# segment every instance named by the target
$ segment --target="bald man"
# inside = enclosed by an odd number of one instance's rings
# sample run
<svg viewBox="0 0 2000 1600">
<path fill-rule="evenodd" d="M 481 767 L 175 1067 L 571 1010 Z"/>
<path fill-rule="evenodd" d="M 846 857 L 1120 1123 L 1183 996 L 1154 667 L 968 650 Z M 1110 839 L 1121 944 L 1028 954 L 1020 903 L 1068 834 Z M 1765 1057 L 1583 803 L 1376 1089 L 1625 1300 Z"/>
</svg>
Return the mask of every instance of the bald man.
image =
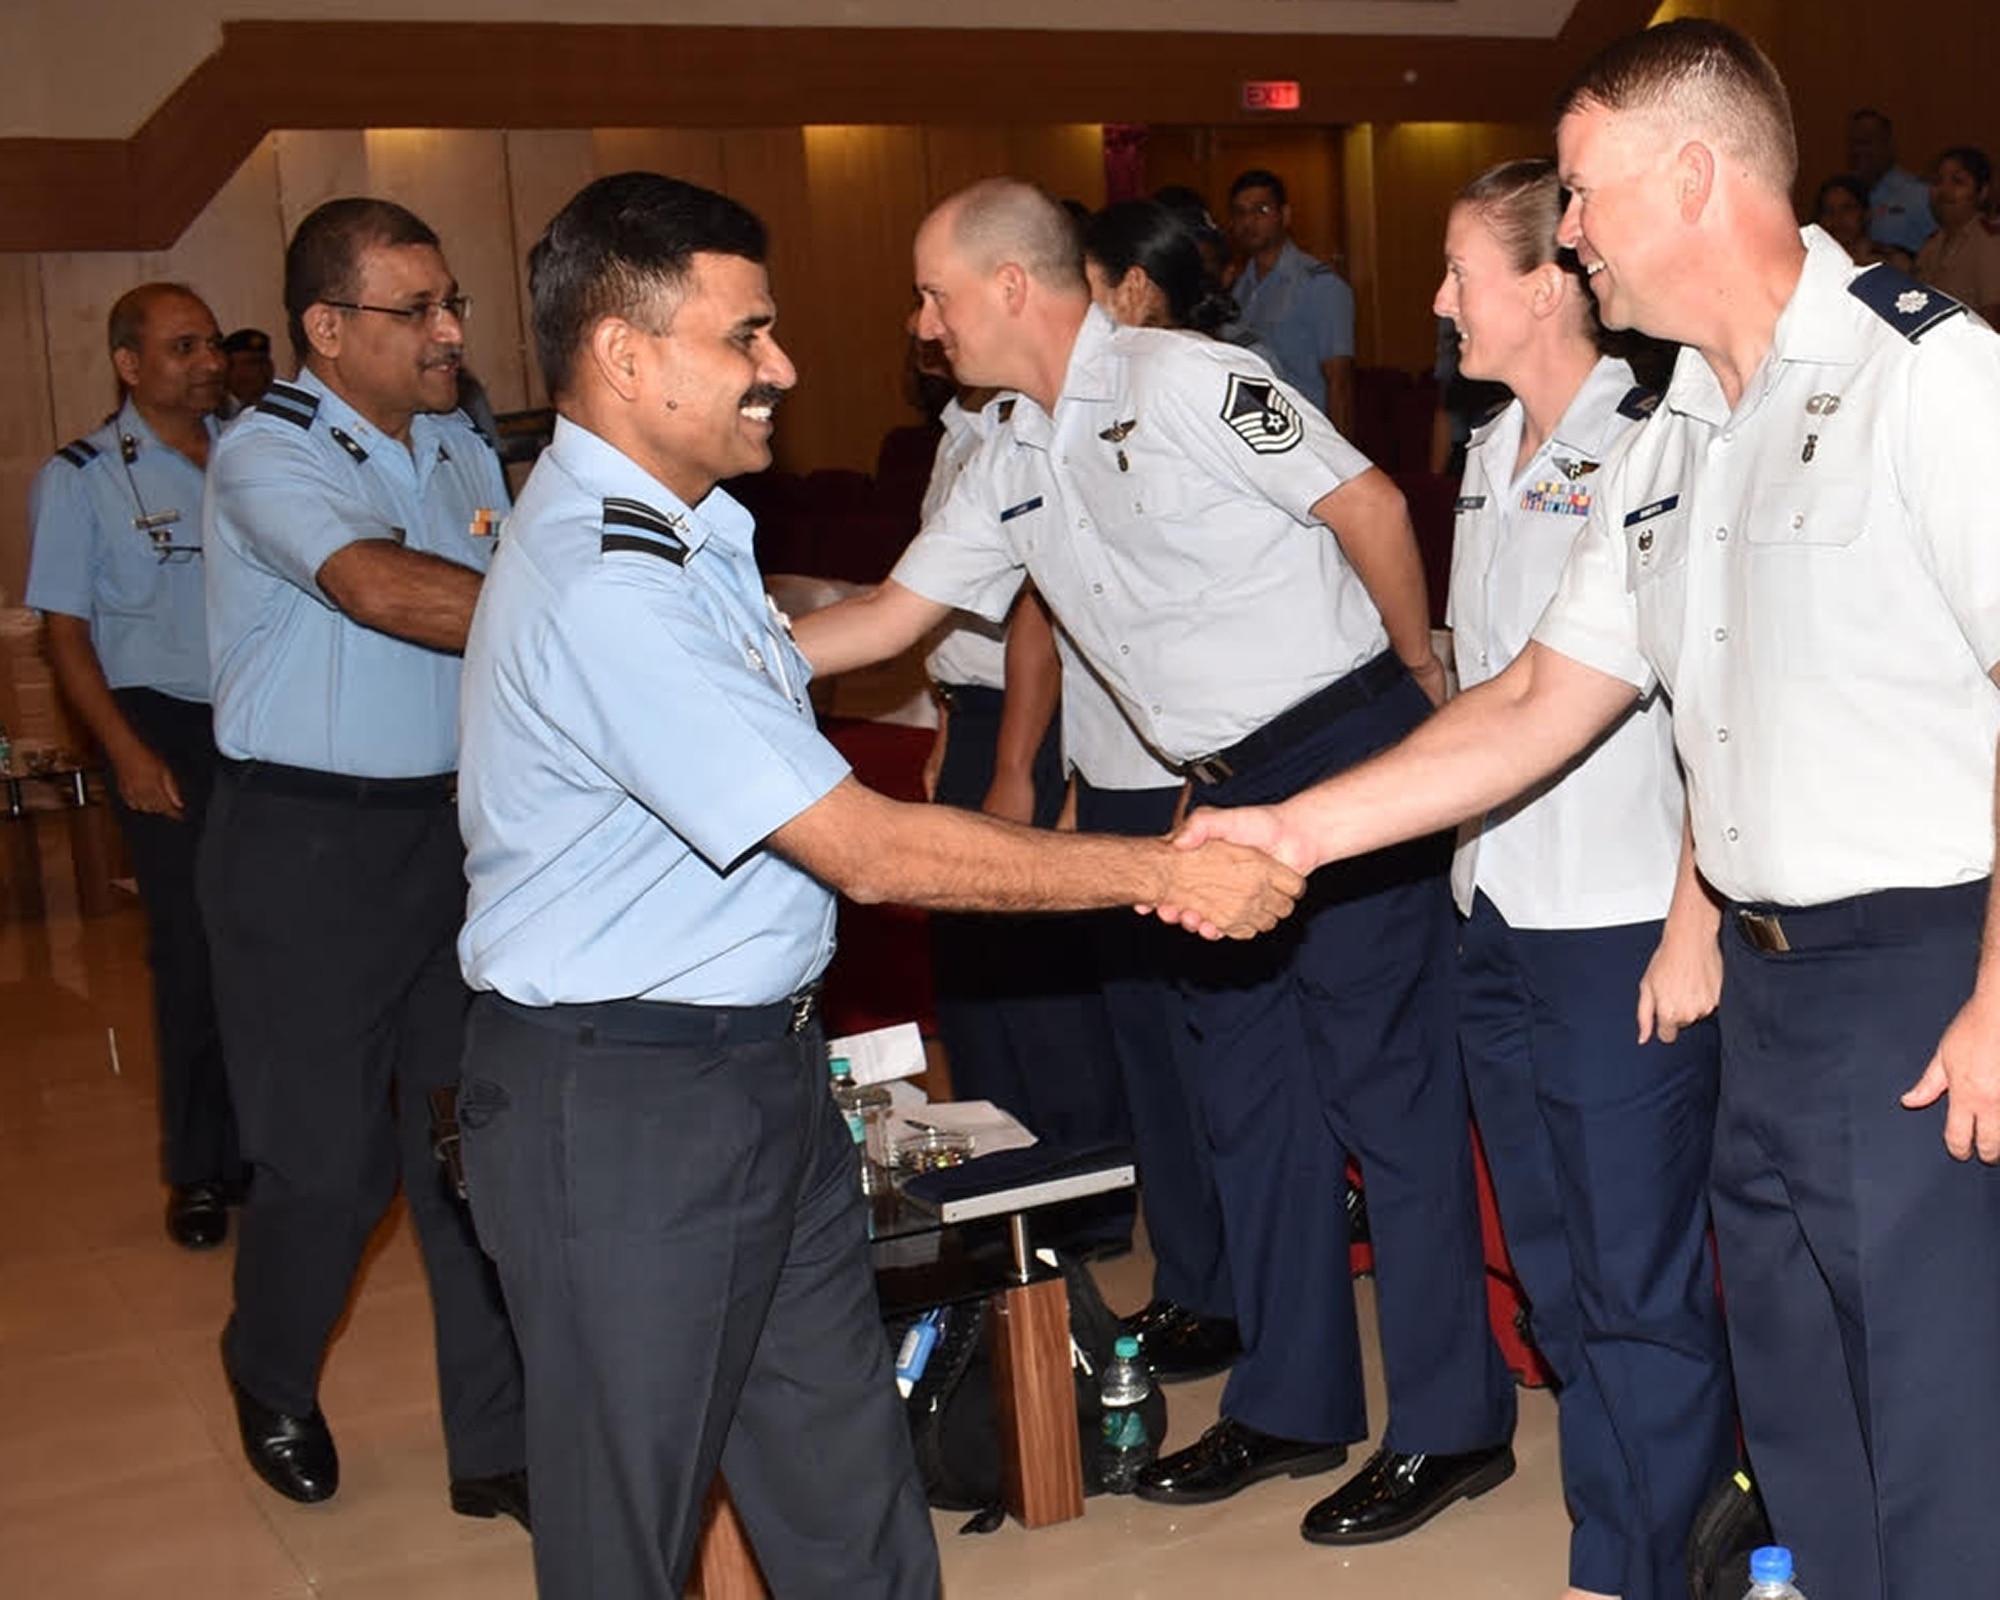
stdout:
<svg viewBox="0 0 2000 1600">
<path fill-rule="evenodd" d="M 159 1106 L 169 1237 L 186 1249 L 212 1249 L 227 1237 L 228 1203 L 240 1193 L 242 1172 L 211 987 L 208 948 L 194 896 L 194 856 L 218 759 L 211 726 L 199 512 L 226 366 L 215 319 L 197 294 L 180 284 L 148 283 L 123 294 L 108 314 L 107 337 L 121 393 L 120 409 L 101 428 L 64 446 L 37 476 L 29 500 L 33 543 L 26 602 L 45 614 L 48 655 L 59 687 L 111 762 L 113 802 L 147 911 L 159 1059 Z"/>
<path fill-rule="evenodd" d="M 800 621 L 798 640 L 818 671 L 840 671 L 902 650 L 957 606 L 997 619 L 1030 577 L 1082 657 L 1153 752 L 1190 779 L 1196 805 L 1226 807 L 1279 798 L 1342 769 L 1414 728 L 1443 694 L 1418 554 L 1401 494 L 1255 354 L 1169 331 L 1117 328 L 1090 304 L 1075 237 L 1059 208 L 1031 186 L 995 179 L 956 195 L 926 219 L 914 247 L 923 337 L 940 339 L 960 381 L 1018 392 L 1020 401 L 879 590 Z M 1175 1505 L 1222 1499 L 1263 1478 L 1330 1471 L 1368 1431 L 1348 1255 L 1344 1171 L 1351 1152 L 1368 1181 L 1391 1406 L 1384 1445 L 1309 1534 L 1332 1543 L 1394 1538 L 1512 1473 L 1513 1394 L 1488 1331 L 1464 1088 L 1456 1057 L 1448 976 L 1454 936 L 1443 840 L 1428 840 L 1322 874 L 1286 931 L 1218 960 L 1197 952 L 1187 990 L 1197 1100 L 1214 1163 L 1244 1348 L 1223 1395 L 1221 1419 L 1198 1443 L 1149 1467 L 1137 1493 Z"/>
</svg>

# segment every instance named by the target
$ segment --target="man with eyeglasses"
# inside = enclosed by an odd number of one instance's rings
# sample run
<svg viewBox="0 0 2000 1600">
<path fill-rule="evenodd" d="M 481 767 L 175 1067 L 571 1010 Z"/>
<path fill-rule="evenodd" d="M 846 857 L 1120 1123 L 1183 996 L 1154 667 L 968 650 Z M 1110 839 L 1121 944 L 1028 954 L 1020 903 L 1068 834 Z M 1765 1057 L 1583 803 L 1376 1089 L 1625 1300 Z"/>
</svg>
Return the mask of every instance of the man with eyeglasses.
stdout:
<svg viewBox="0 0 2000 1600">
<path fill-rule="evenodd" d="M 338 1454 L 317 1402 L 318 1374 L 369 1237 L 402 1177 L 431 1289 L 452 1509 L 528 1522 L 520 1364 L 495 1277 L 430 1151 L 428 1095 L 455 1082 L 467 999 L 453 949 L 464 906 L 463 858 L 454 806 L 460 654 L 507 496 L 497 460 L 455 406 L 467 307 L 431 228 L 396 204 L 361 198 L 329 201 L 302 221 L 286 252 L 285 303 L 300 374 L 272 388 L 217 444 L 203 520 L 216 734 L 223 762 L 199 867 L 200 896 L 216 958 L 218 1003 L 254 1186 L 241 1223 L 233 1309 L 222 1347 L 247 1458 L 267 1485 L 301 1503 L 327 1499 L 338 1488 Z"/>
<path fill-rule="evenodd" d="M 106 754 L 113 772 L 110 793 L 147 912 L 158 1052 L 162 1168 L 169 1190 L 166 1232 L 187 1250 L 213 1249 L 227 1236 L 229 1202 L 240 1194 L 242 1172 L 194 884 L 195 853 L 215 774 L 199 542 L 199 509 L 226 369 L 214 316 L 192 289 L 150 282 L 121 295 L 108 314 L 108 341 L 121 393 L 119 410 L 97 430 L 64 446 L 37 475 L 28 503 L 33 542 L 26 601 L 44 614 L 49 662 L 66 699 Z"/>
<path fill-rule="evenodd" d="M 1301 251 L 1290 237 L 1292 217 L 1285 182 L 1276 173 L 1254 168 L 1239 175 L 1230 188 L 1229 234 L 1244 260 L 1231 288 L 1243 323 L 1258 336 L 1262 349 L 1282 378 L 1320 409 L 1343 434 L 1351 433 L 1355 308 L 1353 290 L 1330 265 Z"/>
</svg>

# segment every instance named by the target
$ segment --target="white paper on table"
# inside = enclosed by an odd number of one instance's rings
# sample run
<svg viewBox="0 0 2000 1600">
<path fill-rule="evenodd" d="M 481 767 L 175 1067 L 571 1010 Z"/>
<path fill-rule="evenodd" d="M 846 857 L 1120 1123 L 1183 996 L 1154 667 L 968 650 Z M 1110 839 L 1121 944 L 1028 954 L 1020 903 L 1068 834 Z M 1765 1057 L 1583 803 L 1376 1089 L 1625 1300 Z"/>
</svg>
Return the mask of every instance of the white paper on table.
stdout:
<svg viewBox="0 0 2000 1600">
<path fill-rule="evenodd" d="M 913 1077 L 925 1071 L 928 1065 L 918 1025 L 912 1021 L 827 1041 L 829 1058 L 845 1057 L 850 1065 L 853 1082 L 859 1086 Z"/>
<path fill-rule="evenodd" d="M 1039 1141 L 1023 1124 L 988 1100 L 932 1102 L 914 1109 L 898 1104 L 892 1107 L 891 1140 L 922 1130 L 920 1124 L 973 1136 L 975 1157 L 1007 1149 L 1028 1148 Z"/>
</svg>

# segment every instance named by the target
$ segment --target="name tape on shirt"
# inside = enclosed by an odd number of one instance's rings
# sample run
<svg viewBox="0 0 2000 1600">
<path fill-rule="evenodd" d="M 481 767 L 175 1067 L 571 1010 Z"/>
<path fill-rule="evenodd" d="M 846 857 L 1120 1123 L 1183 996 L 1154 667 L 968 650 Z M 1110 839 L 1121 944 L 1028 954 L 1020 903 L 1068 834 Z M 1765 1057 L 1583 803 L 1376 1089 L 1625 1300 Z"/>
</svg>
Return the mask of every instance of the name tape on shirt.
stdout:
<svg viewBox="0 0 2000 1600">
<path fill-rule="evenodd" d="M 1484 508 L 1488 497 L 1483 494 L 1478 495 L 1460 496 L 1454 501 L 1454 511 L 1460 513 L 1475 511 Z"/>
<path fill-rule="evenodd" d="M 1305 438 L 1301 415 L 1270 380 L 1238 374 L 1231 376 L 1219 415 L 1253 452 L 1260 454 L 1282 454 L 1296 447 Z"/>
<path fill-rule="evenodd" d="M 1623 527 L 1631 528 L 1669 512 L 1678 506 L 1679 496 L 1674 494 L 1642 506 L 1627 514 L 1623 520 Z"/>
<path fill-rule="evenodd" d="M 1041 508 L 1043 504 L 1043 497 L 1037 496 L 1001 511 L 999 519 L 1003 523 Z"/>
</svg>

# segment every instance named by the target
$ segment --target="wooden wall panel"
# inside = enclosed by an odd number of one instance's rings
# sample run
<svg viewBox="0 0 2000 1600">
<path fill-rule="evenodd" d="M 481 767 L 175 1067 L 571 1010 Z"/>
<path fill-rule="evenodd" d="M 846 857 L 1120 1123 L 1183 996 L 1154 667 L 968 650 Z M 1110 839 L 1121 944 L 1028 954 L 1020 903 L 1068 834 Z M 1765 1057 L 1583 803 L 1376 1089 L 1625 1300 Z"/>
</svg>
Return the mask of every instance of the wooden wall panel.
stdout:
<svg viewBox="0 0 2000 1600">
<path fill-rule="evenodd" d="M 266 138 L 167 254 L 171 276 L 191 285 L 211 307 L 224 334 L 240 327 L 257 326 L 272 335 L 279 371 L 291 371 L 282 297 L 282 265 L 285 240 L 275 138 Z"/>
<path fill-rule="evenodd" d="M 779 314 L 775 337 L 804 371 L 816 358 L 817 319 L 811 309 L 824 298 L 829 264 L 817 257 L 811 237 L 811 210 L 803 130 L 796 127 L 732 130 L 722 135 L 723 189 L 758 215 L 769 231 L 771 280 Z M 821 419 L 817 400 L 796 396 L 779 409 L 773 447 L 777 465 L 794 471 L 847 463 L 825 454 L 836 430 Z"/>
<path fill-rule="evenodd" d="M 1292 235 L 1301 248 L 1348 273 L 1341 171 L 1341 130 L 1328 126 L 1154 126 L 1149 130 L 1146 154 L 1146 184 L 1149 192 L 1169 184 L 1185 184 L 1203 195 L 1218 223 L 1227 228 L 1229 184 L 1242 172 L 1256 167 L 1273 171 L 1285 181 L 1293 214 Z"/>
<path fill-rule="evenodd" d="M 30 254 L 0 254 L 0 369 L 8 373 L 8 381 L 0 386 L 0 605 L 18 604 L 25 587 L 28 547 L 25 503 L 30 482 L 57 444 L 51 417 L 40 262 Z"/>
<path fill-rule="evenodd" d="M 805 129 L 806 170 L 809 189 L 808 229 L 815 269 L 807 328 L 801 331 L 795 317 L 792 354 L 800 367 L 800 399 L 810 397 L 817 453 L 828 464 L 871 468 L 886 425 L 909 418 L 901 384 L 911 302 L 911 243 L 929 204 L 922 129 L 823 126 Z"/>
<path fill-rule="evenodd" d="M 506 168 L 509 188 L 511 259 L 515 274 L 513 300 L 525 347 L 523 373 L 525 405 L 547 405 L 547 396 L 533 348 L 526 253 L 558 210 L 598 173 L 592 137 L 586 130 L 544 130 L 530 132 L 514 131 L 505 135 Z"/>
<path fill-rule="evenodd" d="M 336 197 L 370 193 L 371 178 L 366 134 L 356 130 L 282 131 L 272 136 L 276 147 L 279 169 L 282 230 L 288 241 L 299 222 L 317 206 Z"/>
<path fill-rule="evenodd" d="M 631 128 L 596 129 L 592 135 L 597 176 L 632 170 L 652 171 L 727 193 L 723 134 L 711 129 Z"/>
</svg>

